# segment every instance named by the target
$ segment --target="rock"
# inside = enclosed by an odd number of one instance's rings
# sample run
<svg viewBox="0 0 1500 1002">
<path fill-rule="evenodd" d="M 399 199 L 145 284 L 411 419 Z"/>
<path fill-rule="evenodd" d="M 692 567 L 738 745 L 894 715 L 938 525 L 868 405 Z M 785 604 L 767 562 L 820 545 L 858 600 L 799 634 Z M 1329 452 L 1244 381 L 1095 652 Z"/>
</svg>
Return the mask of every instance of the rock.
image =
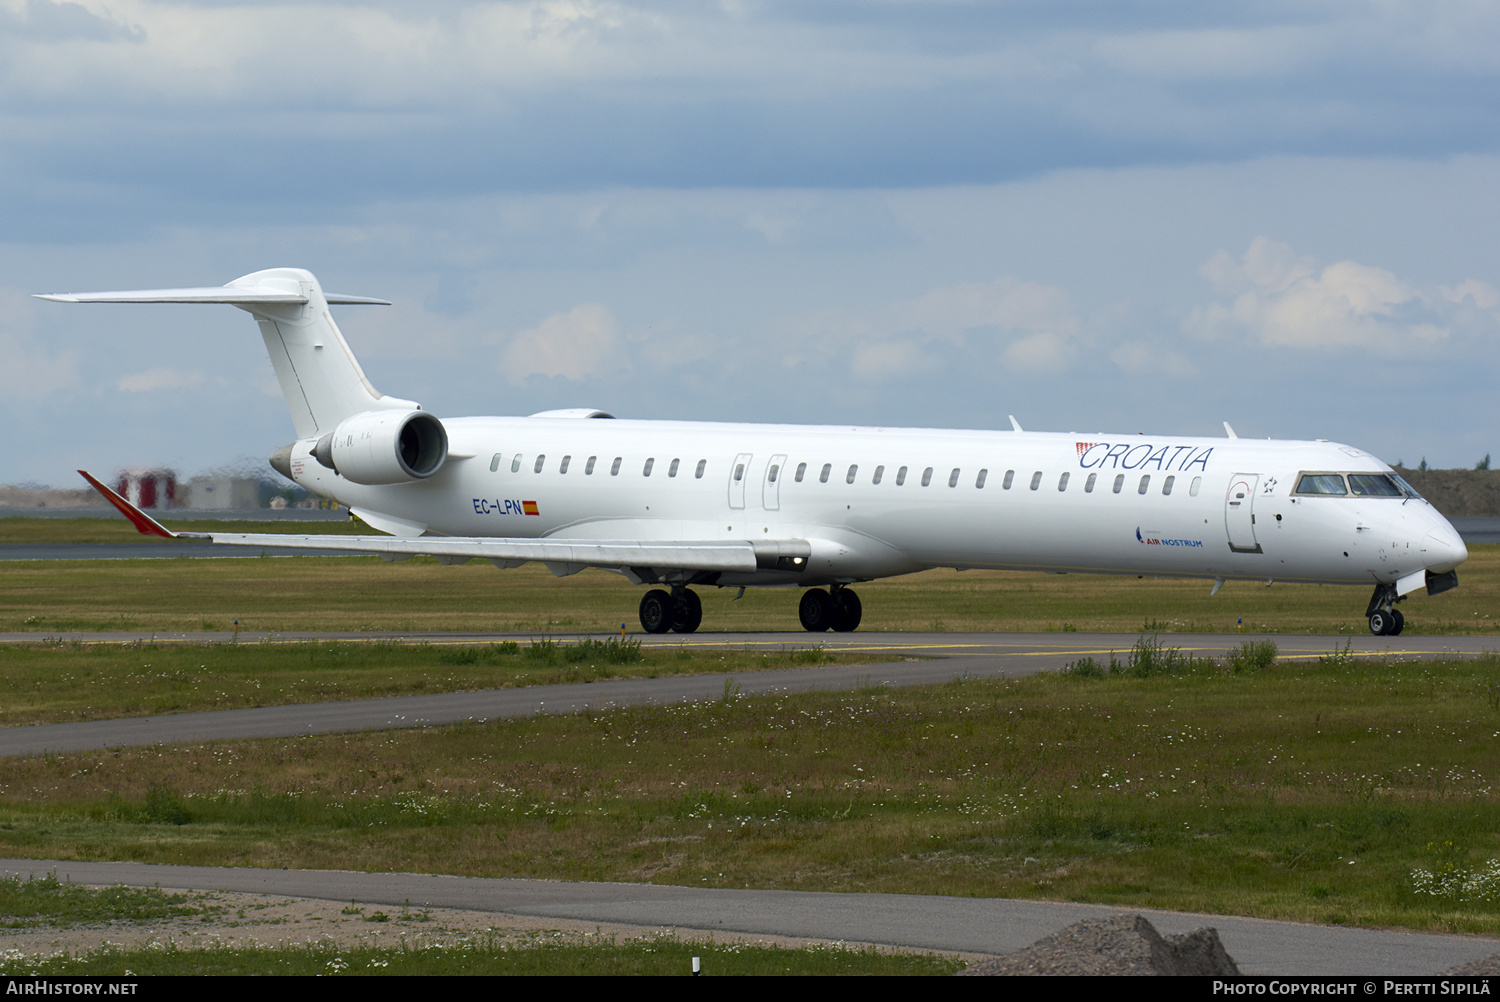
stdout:
<svg viewBox="0 0 1500 1002">
<path fill-rule="evenodd" d="M 1162 937 L 1145 918 L 1137 914 L 1079 921 L 1017 952 L 969 967 L 960 975 L 979 976 L 1034 975 L 1135 975 L 1238 976 L 1239 970 L 1222 945 L 1214 928 L 1202 928 L 1186 934 Z"/>
</svg>

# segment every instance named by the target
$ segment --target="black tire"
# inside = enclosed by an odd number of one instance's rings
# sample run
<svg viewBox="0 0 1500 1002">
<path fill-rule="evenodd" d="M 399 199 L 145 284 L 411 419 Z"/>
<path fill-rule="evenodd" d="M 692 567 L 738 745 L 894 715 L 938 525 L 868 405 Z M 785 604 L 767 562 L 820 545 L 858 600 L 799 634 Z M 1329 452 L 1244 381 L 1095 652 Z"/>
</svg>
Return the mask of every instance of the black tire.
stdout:
<svg viewBox="0 0 1500 1002">
<path fill-rule="evenodd" d="M 684 589 L 677 598 L 675 611 L 671 623 L 671 629 L 680 634 L 688 634 L 696 631 L 702 620 L 702 608 L 701 601 L 694 591 Z"/>
<path fill-rule="evenodd" d="M 1373 636 L 1385 636 L 1390 635 L 1395 625 L 1392 613 L 1384 610 L 1378 610 L 1369 616 L 1369 629 Z"/>
<path fill-rule="evenodd" d="M 808 632 L 824 632 L 832 627 L 836 609 L 830 594 L 819 589 L 811 589 L 804 593 L 799 605 L 799 617 L 802 625 Z"/>
<path fill-rule="evenodd" d="M 646 632 L 654 634 L 664 633 L 671 629 L 676 604 L 670 593 L 658 589 L 647 592 L 642 598 L 639 608 L 639 617 L 641 625 Z"/>
<path fill-rule="evenodd" d="M 853 632 L 858 626 L 862 617 L 862 603 L 855 592 L 847 588 L 840 588 L 830 596 L 836 608 L 831 628 L 837 632 Z"/>
<path fill-rule="evenodd" d="M 1391 615 L 1394 621 L 1394 624 L 1388 635 L 1395 636 L 1400 635 L 1404 628 L 1404 615 L 1398 610 L 1393 610 Z"/>
</svg>

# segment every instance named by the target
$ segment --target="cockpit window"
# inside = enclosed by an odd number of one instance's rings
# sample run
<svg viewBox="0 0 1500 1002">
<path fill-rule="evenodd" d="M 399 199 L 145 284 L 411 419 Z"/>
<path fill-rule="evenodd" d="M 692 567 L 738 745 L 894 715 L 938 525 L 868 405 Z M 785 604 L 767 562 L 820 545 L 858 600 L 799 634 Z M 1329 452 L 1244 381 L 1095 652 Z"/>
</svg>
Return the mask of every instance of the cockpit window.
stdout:
<svg viewBox="0 0 1500 1002">
<path fill-rule="evenodd" d="M 1413 488 L 1407 481 L 1398 474 L 1392 474 L 1391 477 L 1405 492 L 1409 496 L 1415 498 L 1421 498 L 1420 493 Z"/>
<path fill-rule="evenodd" d="M 1357 496 L 1398 497 L 1403 496 L 1401 490 L 1390 477 L 1382 474 L 1366 474 L 1350 473 L 1349 478 L 1351 493 Z"/>
<path fill-rule="evenodd" d="M 1342 475 L 1331 473 L 1319 473 L 1317 474 L 1306 474 L 1301 477 L 1296 488 L 1296 493 L 1303 494 L 1328 495 L 1346 495 L 1346 491 Z"/>
</svg>

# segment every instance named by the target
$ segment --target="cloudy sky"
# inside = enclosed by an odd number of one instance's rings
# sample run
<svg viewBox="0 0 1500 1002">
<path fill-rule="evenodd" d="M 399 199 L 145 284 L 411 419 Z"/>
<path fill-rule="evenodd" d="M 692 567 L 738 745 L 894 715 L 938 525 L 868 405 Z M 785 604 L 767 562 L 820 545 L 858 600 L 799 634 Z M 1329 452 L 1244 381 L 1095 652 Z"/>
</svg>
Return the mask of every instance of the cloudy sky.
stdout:
<svg viewBox="0 0 1500 1002">
<path fill-rule="evenodd" d="M 1029 429 L 1217 435 L 1226 419 L 1244 436 L 1338 439 L 1414 465 L 1470 466 L 1500 443 L 1500 7 L 1491 2 L 1202 4 L 1162 0 L 862 0 L 264 4 L 249 0 L 0 0 L 0 403 L 7 428 L 0 482 L 73 483 L 73 468 L 169 462 L 187 473 L 269 453 L 293 437 L 253 322 L 229 306 L 67 306 L 29 298 L 36 292 L 221 284 L 262 267 L 309 267 L 331 291 L 392 299 L 394 307 L 339 307 L 340 323 L 376 387 L 446 416 L 594 405 L 620 416 L 1005 428 L 1012 413 Z"/>
</svg>

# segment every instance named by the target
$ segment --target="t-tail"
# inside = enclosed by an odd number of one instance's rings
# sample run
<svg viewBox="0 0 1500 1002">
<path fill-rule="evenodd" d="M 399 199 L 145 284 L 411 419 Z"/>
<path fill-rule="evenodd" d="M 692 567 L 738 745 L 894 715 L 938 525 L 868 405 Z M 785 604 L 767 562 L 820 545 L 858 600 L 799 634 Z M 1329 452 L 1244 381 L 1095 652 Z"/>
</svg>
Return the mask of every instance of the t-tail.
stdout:
<svg viewBox="0 0 1500 1002">
<path fill-rule="evenodd" d="M 412 401 L 385 396 L 372 387 L 329 312 L 330 304 L 390 305 L 385 300 L 324 293 L 314 275 L 303 269 L 279 268 L 251 273 L 220 287 L 53 294 L 38 296 L 52 301 L 86 303 L 210 303 L 234 305 L 256 318 L 299 440 L 306 440 L 315 459 L 355 482 L 369 484 L 395 483 L 428 477 L 441 467 L 447 455 L 447 436 L 440 421 Z"/>
</svg>

